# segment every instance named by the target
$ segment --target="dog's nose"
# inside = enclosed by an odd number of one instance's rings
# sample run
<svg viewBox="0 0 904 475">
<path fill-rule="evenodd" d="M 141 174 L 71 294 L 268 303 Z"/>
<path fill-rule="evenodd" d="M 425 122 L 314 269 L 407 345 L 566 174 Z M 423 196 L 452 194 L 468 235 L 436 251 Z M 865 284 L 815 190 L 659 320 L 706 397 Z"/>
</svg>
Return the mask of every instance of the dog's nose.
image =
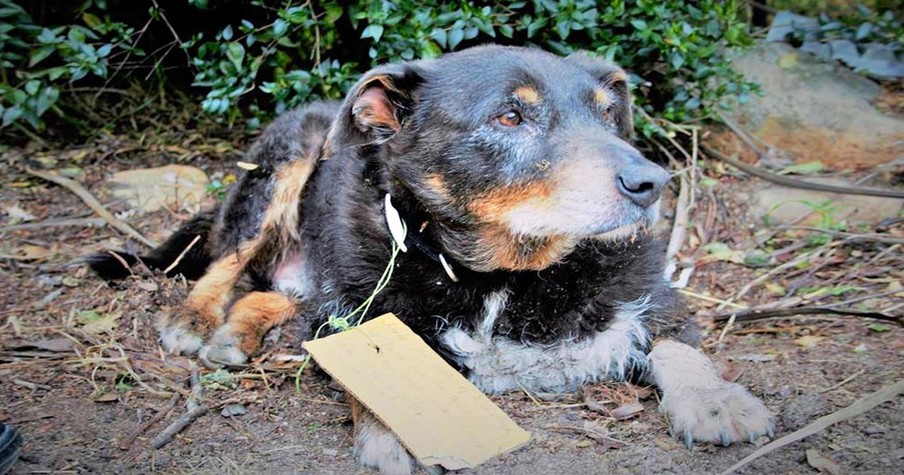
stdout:
<svg viewBox="0 0 904 475">
<path fill-rule="evenodd" d="M 633 165 L 623 170 L 619 175 L 617 181 L 617 185 L 620 192 L 636 204 L 645 208 L 653 204 L 659 197 L 664 186 L 670 178 L 669 173 L 662 168 L 651 163 L 647 164 Z"/>
</svg>

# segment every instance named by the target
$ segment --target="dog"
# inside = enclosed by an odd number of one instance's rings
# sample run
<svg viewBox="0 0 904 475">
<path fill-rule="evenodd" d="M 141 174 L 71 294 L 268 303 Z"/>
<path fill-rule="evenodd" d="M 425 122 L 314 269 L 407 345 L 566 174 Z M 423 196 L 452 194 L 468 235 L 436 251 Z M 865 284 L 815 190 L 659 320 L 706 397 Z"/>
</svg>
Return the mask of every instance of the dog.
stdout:
<svg viewBox="0 0 904 475">
<path fill-rule="evenodd" d="M 169 273 L 198 278 L 183 307 L 161 325 L 160 344 L 171 353 L 195 354 L 210 367 L 243 363 L 258 351 L 263 335 L 296 315 L 318 329 L 332 316 L 347 315 L 373 294 L 397 246 L 392 278 L 372 300 L 368 317 L 392 311 L 487 394 L 520 389 L 562 393 L 596 381 L 636 379 L 654 383 L 662 393 L 660 406 L 674 433 L 690 447 L 694 441 L 728 444 L 773 434 L 774 418 L 764 404 L 740 385 L 724 381 L 704 354 L 677 338 L 682 306 L 663 278 L 663 243 L 651 233 L 669 172 L 644 158 L 630 143 L 633 127 L 627 75 L 620 67 L 582 52 L 563 58 L 535 49 L 487 45 L 427 60 L 384 65 L 364 74 L 342 103 L 321 102 L 281 115 L 251 147 L 245 159 L 257 167 L 244 173 L 220 208 L 196 216 L 148 256 L 98 254 L 89 263 L 102 277 L 115 278 L 129 274 L 122 263 L 164 268 L 185 253 Z M 355 453 L 362 463 L 388 473 L 408 473 L 415 466 L 398 439 L 371 415 L 352 403 L 356 424 Z M 234 299 L 234 288 L 241 277 L 249 275 L 254 289 Z"/>
</svg>

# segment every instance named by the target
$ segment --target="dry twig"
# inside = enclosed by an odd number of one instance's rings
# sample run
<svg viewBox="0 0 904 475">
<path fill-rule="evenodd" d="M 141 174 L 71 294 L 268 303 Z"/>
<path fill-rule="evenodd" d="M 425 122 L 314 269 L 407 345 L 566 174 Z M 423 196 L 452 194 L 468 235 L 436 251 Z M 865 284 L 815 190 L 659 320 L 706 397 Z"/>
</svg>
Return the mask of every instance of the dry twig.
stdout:
<svg viewBox="0 0 904 475">
<path fill-rule="evenodd" d="M 851 405 L 831 414 L 820 418 L 803 428 L 775 440 L 752 453 L 722 473 L 722 475 L 727 475 L 737 471 L 757 459 L 769 453 L 817 433 L 835 424 L 862 414 L 882 403 L 891 400 L 904 391 L 904 380 L 883 388 L 860 399 Z"/>
<path fill-rule="evenodd" d="M 26 171 L 30 174 L 38 177 L 66 188 L 75 194 L 87 205 L 113 227 L 152 248 L 158 246 L 155 242 L 143 236 L 130 226 L 117 218 L 109 211 L 92 195 L 80 184 L 73 180 L 64 177 L 53 171 L 38 171 L 26 166 Z"/>
<path fill-rule="evenodd" d="M 118 447 L 122 450 L 128 450 L 137 438 L 151 427 L 163 419 L 174 409 L 180 398 L 180 394 L 175 392 L 166 406 L 158 411 L 154 416 L 130 434 Z"/>
</svg>

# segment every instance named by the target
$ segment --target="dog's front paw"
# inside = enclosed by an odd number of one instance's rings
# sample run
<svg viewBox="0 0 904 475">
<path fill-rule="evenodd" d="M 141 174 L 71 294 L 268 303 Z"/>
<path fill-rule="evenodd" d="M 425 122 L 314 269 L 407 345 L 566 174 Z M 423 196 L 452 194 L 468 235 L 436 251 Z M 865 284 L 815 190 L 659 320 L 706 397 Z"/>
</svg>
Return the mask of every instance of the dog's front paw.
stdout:
<svg viewBox="0 0 904 475">
<path fill-rule="evenodd" d="M 774 416 L 761 401 L 739 384 L 720 381 L 719 383 L 702 387 L 678 387 L 664 393 L 659 409 L 666 414 L 670 423 L 670 433 L 684 441 L 688 448 L 692 448 L 693 440 L 720 443 L 726 446 L 738 441 L 748 441 L 752 443 L 761 435 L 774 436 Z"/>
<path fill-rule="evenodd" d="M 238 365 L 246 363 L 249 356 L 239 349 L 240 341 L 233 333 L 228 323 L 218 329 L 213 335 L 206 345 L 201 348 L 198 355 L 204 365 L 211 369 L 217 369 L 227 366 Z"/>
<path fill-rule="evenodd" d="M 413 460 L 396 436 L 384 426 L 374 421 L 362 425 L 355 438 L 354 453 L 360 463 L 365 466 L 377 469 L 382 475 L 407 475 L 411 473 L 415 465 Z"/>
</svg>

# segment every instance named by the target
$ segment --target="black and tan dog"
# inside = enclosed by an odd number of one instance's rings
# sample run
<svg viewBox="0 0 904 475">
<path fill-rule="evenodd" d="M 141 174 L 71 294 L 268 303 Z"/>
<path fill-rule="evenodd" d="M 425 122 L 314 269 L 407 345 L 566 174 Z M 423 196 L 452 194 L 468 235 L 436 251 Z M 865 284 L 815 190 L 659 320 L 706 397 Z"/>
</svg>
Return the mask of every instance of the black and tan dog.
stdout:
<svg viewBox="0 0 904 475">
<path fill-rule="evenodd" d="M 242 363 L 257 351 L 265 332 L 298 314 L 316 328 L 331 315 L 344 315 L 371 295 L 390 259 L 394 229 L 404 220 L 408 230 L 390 282 L 372 304 L 370 316 L 393 311 L 485 392 L 496 393 L 522 387 L 536 391 L 572 391 L 585 382 L 636 377 L 655 383 L 662 391 L 661 407 L 675 432 L 690 445 L 695 440 L 727 444 L 772 433 L 773 417 L 763 404 L 739 385 L 722 380 L 702 352 L 666 336 L 681 309 L 662 277 L 662 245 L 647 232 L 656 220 L 660 193 L 669 177 L 667 171 L 643 158 L 628 142 L 633 126 L 625 72 L 614 65 L 581 53 L 563 59 L 539 50 L 486 46 L 447 55 L 435 60 L 388 65 L 366 73 L 342 104 L 319 103 L 284 115 L 271 125 L 251 149 L 246 160 L 259 166 L 244 175 L 218 213 L 198 216 L 143 261 L 164 268 L 199 234 L 203 238 L 172 272 L 200 277 L 182 309 L 161 328 L 161 343 L 169 352 L 196 353 L 209 365 Z M 396 439 L 371 417 L 360 413 L 355 452 L 363 463 L 388 472 L 408 472 L 412 462 Z M 112 278 L 126 271 L 111 255 L 94 256 L 92 266 L 101 274 Z M 258 289 L 233 299 L 234 284 L 247 273 Z"/>
</svg>

